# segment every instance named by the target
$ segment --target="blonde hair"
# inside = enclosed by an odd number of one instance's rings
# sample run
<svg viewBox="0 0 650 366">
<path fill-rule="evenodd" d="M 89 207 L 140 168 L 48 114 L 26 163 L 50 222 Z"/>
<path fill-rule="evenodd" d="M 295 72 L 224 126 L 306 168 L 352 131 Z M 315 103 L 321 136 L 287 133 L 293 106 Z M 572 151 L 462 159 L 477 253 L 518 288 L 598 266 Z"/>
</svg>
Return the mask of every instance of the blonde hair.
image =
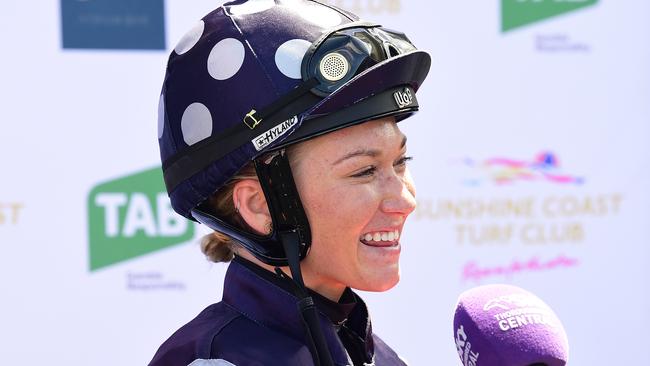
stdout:
<svg viewBox="0 0 650 366">
<path fill-rule="evenodd" d="M 237 182 L 246 179 L 258 179 L 253 164 L 250 163 L 243 168 L 225 185 L 209 198 L 208 202 L 213 209 L 216 215 L 228 223 L 237 227 L 249 231 L 253 231 L 241 216 L 238 211 L 238 207 L 235 207 L 233 196 L 234 187 Z M 210 261 L 218 263 L 231 261 L 239 245 L 234 239 L 225 234 L 216 231 L 203 237 L 200 242 L 201 251 Z"/>
</svg>

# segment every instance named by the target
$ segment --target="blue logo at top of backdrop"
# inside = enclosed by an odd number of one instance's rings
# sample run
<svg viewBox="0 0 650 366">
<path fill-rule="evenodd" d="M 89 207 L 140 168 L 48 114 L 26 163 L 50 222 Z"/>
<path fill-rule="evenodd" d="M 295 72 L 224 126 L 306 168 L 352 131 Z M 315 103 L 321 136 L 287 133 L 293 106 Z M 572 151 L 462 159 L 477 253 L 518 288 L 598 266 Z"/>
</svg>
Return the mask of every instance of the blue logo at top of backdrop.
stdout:
<svg viewBox="0 0 650 366">
<path fill-rule="evenodd" d="M 61 0 L 62 39 L 64 49 L 156 49 L 165 50 L 165 42 L 164 0 Z"/>
</svg>

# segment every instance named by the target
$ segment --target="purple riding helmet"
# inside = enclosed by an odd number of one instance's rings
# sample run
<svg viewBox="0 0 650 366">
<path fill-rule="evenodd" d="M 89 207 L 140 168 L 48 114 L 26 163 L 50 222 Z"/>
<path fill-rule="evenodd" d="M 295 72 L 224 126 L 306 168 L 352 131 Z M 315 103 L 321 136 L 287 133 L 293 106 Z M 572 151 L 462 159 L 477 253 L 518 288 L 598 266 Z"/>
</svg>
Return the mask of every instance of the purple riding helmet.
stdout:
<svg viewBox="0 0 650 366">
<path fill-rule="evenodd" d="M 293 181 L 293 177 L 283 148 L 291 144 L 349 126 L 391 115 L 399 121 L 418 111 L 416 92 L 426 77 L 430 66 L 430 55 L 416 48 L 403 33 L 384 28 L 377 24 L 363 21 L 353 14 L 335 7 L 315 1 L 297 0 L 248 0 L 227 3 L 205 16 L 182 38 L 169 57 L 159 104 L 158 137 L 166 187 L 174 210 L 189 219 L 198 221 L 235 239 L 262 262 L 276 266 L 289 266 L 302 299 L 307 299 L 298 262 L 307 255 L 311 242 L 309 224 Z M 271 234 L 263 236 L 244 231 L 219 218 L 205 201 L 228 182 L 237 172 L 253 161 L 271 213 L 273 229 Z"/>
</svg>

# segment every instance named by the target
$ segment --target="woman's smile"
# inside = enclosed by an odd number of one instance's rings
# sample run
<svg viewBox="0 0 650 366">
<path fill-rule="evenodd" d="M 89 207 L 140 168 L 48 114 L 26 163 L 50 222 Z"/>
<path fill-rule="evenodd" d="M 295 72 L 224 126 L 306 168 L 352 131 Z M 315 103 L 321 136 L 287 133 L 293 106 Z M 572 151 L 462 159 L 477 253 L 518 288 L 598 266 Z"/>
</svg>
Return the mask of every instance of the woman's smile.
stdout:
<svg viewBox="0 0 650 366">
<path fill-rule="evenodd" d="M 363 244 L 371 246 L 393 246 L 397 245 L 399 237 L 399 229 L 388 231 L 380 231 L 370 232 L 365 234 L 360 237 L 360 240 Z"/>
</svg>

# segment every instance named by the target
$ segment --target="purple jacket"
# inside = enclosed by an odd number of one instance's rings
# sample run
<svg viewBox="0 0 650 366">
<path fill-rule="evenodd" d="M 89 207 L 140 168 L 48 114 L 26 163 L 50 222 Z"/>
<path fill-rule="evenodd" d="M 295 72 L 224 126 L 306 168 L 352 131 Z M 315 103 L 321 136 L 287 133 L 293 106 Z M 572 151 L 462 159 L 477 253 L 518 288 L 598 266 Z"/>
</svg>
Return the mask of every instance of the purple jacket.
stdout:
<svg viewBox="0 0 650 366">
<path fill-rule="evenodd" d="M 313 365 L 312 357 L 306 342 L 302 323 L 297 309 L 295 296 L 264 276 L 261 276 L 240 260 L 234 260 L 227 270 L 222 301 L 207 307 L 195 318 L 177 331 L 161 345 L 149 366 L 219 365 L 256 366 L 306 366 Z M 321 326 L 335 365 L 370 365 L 383 366 L 406 365 L 391 348 L 373 333 L 365 304 L 358 296 L 350 291 L 356 303 L 342 326 L 333 324 L 329 317 L 319 310 Z"/>
</svg>

